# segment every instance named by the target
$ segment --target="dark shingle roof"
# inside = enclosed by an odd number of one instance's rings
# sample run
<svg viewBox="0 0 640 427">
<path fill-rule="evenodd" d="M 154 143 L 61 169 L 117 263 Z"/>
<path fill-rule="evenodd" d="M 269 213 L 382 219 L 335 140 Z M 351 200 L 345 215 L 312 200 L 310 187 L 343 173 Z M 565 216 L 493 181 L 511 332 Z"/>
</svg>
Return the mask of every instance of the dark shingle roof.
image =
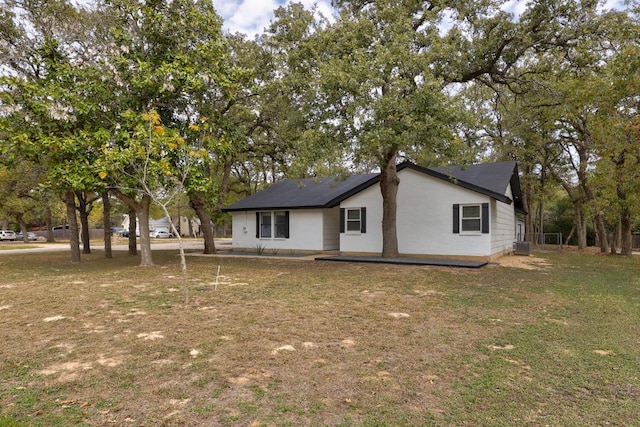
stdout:
<svg viewBox="0 0 640 427">
<path fill-rule="evenodd" d="M 505 203 L 509 203 L 514 202 L 516 208 L 523 213 L 526 213 L 523 208 L 523 203 L 518 171 L 516 162 L 512 161 L 502 162 L 469 165 L 464 167 L 458 166 L 453 166 L 425 168 L 406 162 L 399 165 L 399 168 L 405 166 L 448 181 L 474 191 L 487 195 Z M 510 183 L 513 200 L 505 195 L 507 188 Z"/>
<path fill-rule="evenodd" d="M 223 209 L 225 211 L 235 211 L 269 209 L 321 208 L 329 208 L 337 206 L 341 201 L 357 193 L 379 179 L 379 174 L 364 174 L 351 176 L 346 178 L 336 177 L 322 178 L 294 179 L 281 181 Z"/>
<path fill-rule="evenodd" d="M 335 177 L 325 178 L 297 179 L 281 181 L 223 209 L 224 212 L 269 209 L 331 208 L 337 206 L 342 201 L 378 182 L 380 178 L 379 173 L 356 175 L 346 178 Z M 405 162 L 397 166 L 399 171 L 407 167 L 434 177 L 489 196 L 505 203 L 512 203 L 511 199 L 504 194 L 510 182 L 516 208 L 522 210 L 522 199 L 516 162 L 504 162 L 473 165 L 462 168 L 458 166 L 431 168 L 424 168 L 409 162 Z"/>
</svg>

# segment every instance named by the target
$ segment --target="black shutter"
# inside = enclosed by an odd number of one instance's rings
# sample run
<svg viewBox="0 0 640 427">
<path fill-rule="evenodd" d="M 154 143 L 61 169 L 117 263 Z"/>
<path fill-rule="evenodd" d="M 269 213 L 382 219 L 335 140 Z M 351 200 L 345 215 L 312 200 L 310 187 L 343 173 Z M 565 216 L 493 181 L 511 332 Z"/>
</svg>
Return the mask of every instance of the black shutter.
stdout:
<svg viewBox="0 0 640 427">
<path fill-rule="evenodd" d="M 487 203 L 483 203 L 482 206 L 481 212 L 482 219 L 481 217 L 482 225 L 482 233 L 489 233 L 489 204 Z"/>
<path fill-rule="evenodd" d="M 285 211 L 285 238 L 289 239 L 289 211 Z"/>
<path fill-rule="evenodd" d="M 361 223 L 361 233 L 366 233 L 366 207 L 362 207 L 361 210 L 361 219 L 360 217 Z"/>
<path fill-rule="evenodd" d="M 345 231 L 345 210 L 344 208 L 340 208 L 340 233 L 344 233 Z"/>
<path fill-rule="evenodd" d="M 458 234 L 460 231 L 460 213 L 459 204 L 454 204 L 453 207 L 453 233 Z"/>
<path fill-rule="evenodd" d="M 258 212 L 256 212 L 256 238 L 259 238 L 260 236 L 260 213 Z"/>
</svg>

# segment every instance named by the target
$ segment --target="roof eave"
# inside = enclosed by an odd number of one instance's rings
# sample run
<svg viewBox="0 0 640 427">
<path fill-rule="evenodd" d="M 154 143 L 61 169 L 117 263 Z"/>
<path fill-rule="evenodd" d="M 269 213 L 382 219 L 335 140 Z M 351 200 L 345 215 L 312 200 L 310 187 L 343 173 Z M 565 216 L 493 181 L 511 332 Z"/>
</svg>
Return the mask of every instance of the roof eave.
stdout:
<svg viewBox="0 0 640 427">
<path fill-rule="evenodd" d="M 233 208 L 224 208 L 220 210 L 226 213 L 230 212 L 263 211 L 278 211 L 293 210 L 316 209 L 321 209 L 329 207 L 325 205 L 310 205 L 308 206 L 293 206 L 259 207 L 253 206 L 255 207 Z"/>
<path fill-rule="evenodd" d="M 370 179 L 355 187 L 345 192 L 340 195 L 329 201 L 322 206 L 325 208 L 332 208 L 337 206 L 343 201 L 362 191 L 380 181 L 380 175 L 378 174 Z"/>
<path fill-rule="evenodd" d="M 457 185 L 475 192 L 486 195 L 492 198 L 507 204 L 511 204 L 513 200 L 507 196 L 476 185 L 437 171 L 419 166 L 409 162 L 403 162 L 398 169 L 399 171 L 409 166 L 409 168 L 448 182 L 454 185 Z"/>
</svg>

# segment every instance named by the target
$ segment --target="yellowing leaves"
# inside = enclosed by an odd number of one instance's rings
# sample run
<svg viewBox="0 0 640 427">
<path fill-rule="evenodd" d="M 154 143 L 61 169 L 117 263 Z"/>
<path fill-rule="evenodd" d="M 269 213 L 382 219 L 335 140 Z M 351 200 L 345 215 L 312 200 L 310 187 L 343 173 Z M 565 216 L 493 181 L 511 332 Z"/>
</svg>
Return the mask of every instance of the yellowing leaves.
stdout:
<svg viewBox="0 0 640 427">
<path fill-rule="evenodd" d="M 152 110 L 147 113 L 144 113 L 142 116 L 145 121 L 150 122 L 152 126 L 160 126 L 161 122 L 159 114 L 154 110 Z"/>
<path fill-rule="evenodd" d="M 103 180 L 108 176 L 108 173 L 105 171 L 100 171 L 99 174 L 99 178 Z"/>
</svg>

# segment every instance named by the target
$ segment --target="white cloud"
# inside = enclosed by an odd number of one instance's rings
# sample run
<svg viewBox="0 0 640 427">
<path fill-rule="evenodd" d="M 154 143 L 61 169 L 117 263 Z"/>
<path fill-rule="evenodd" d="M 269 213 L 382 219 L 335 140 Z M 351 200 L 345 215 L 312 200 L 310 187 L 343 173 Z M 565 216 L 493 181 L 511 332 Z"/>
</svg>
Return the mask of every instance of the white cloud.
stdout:
<svg viewBox="0 0 640 427">
<path fill-rule="evenodd" d="M 289 4 L 292 0 L 237 0 L 233 1 L 225 0 L 213 0 L 214 7 L 218 13 L 223 19 L 223 29 L 232 33 L 240 32 L 250 37 L 262 33 L 272 20 L 274 11 L 279 7 Z M 333 14 L 334 10 L 330 4 L 330 0 L 302 0 L 301 3 L 310 11 L 316 4 L 318 12 L 322 13 L 324 16 L 329 17 Z"/>
<path fill-rule="evenodd" d="M 512 13 L 515 17 L 519 17 L 526 9 L 528 5 L 528 1 L 518 0 L 510 0 L 505 3 L 501 8 L 507 12 Z"/>
</svg>

